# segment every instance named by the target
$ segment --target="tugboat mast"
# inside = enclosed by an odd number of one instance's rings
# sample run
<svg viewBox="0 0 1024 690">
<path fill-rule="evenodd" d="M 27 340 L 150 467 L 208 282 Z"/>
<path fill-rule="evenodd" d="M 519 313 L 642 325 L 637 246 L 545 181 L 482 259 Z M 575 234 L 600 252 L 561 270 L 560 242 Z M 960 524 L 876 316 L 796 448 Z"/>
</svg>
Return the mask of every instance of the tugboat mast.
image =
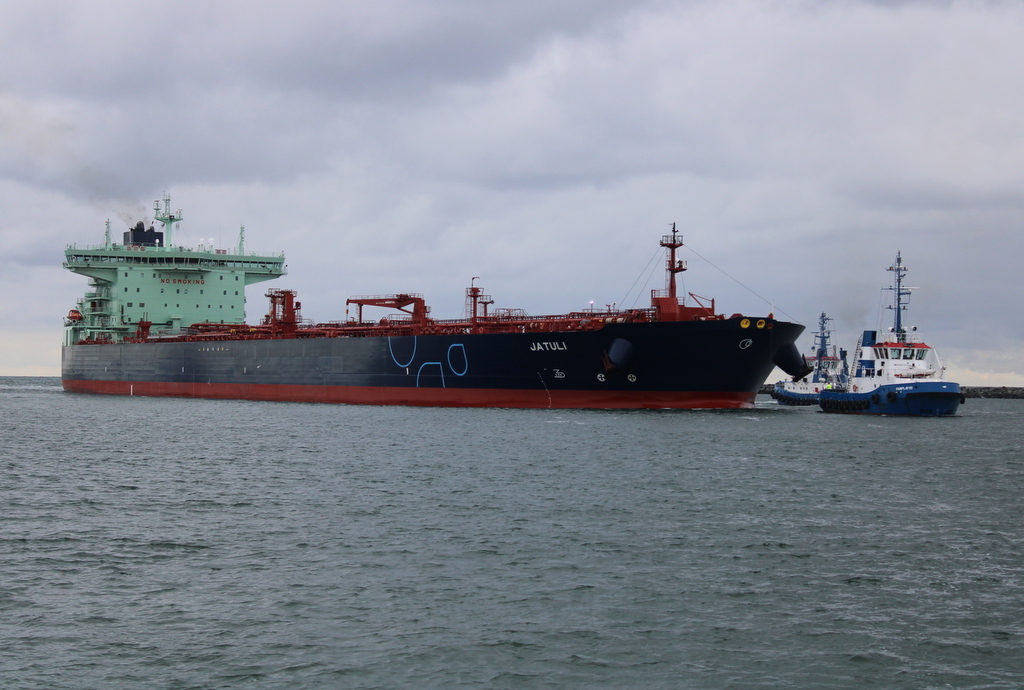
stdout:
<svg viewBox="0 0 1024 690">
<path fill-rule="evenodd" d="M 816 349 L 815 355 L 816 359 L 820 360 L 828 356 L 829 336 L 829 331 L 826 324 L 833 319 L 827 316 L 825 312 L 822 312 L 819 318 L 819 331 L 815 333 Z"/>
<path fill-rule="evenodd" d="M 887 308 L 895 311 L 894 320 L 894 328 L 896 341 L 901 343 L 906 342 L 906 332 L 902 324 L 902 312 L 908 308 L 903 297 L 909 297 L 911 289 L 902 287 L 902 280 L 908 269 L 902 266 L 900 252 L 897 252 L 896 258 L 894 264 L 886 269 L 895 273 L 894 286 L 885 289 L 895 292 L 895 306 L 890 305 Z"/>
</svg>

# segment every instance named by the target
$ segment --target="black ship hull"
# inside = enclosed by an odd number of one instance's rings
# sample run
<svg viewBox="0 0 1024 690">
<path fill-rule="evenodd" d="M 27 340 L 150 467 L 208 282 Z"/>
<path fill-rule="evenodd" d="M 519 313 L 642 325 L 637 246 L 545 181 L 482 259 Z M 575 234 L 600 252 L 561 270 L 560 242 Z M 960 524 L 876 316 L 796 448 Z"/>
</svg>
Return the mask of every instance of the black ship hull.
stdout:
<svg viewBox="0 0 1024 690">
<path fill-rule="evenodd" d="M 647 323 L 610 323 L 599 330 L 540 333 L 238 339 L 229 338 L 182 341 L 71 345 L 63 348 L 61 378 L 68 391 L 114 394 L 364 404 L 489 407 L 560 408 L 739 408 L 752 406 L 757 391 L 775 366 L 796 356 L 795 341 L 804 326 L 763 319 L 759 329 L 748 319 L 734 318 L 721 320 Z"/>
</svg>

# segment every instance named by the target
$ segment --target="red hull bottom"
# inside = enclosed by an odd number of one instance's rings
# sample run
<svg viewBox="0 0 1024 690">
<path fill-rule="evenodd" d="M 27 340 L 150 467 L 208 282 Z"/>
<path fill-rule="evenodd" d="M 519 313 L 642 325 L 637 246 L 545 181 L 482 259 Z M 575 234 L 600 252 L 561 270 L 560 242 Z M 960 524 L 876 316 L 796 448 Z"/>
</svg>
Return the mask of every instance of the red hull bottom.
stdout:
<svg viewBox="0 0 1024 690">
<path fill-rule="evenodd" d="M 104 394 L 318 403 L 460 407 L 592 409 L 744 409 L 754 407 L 755 393 L 735 392 L 703 392 L 553 391 L 485 389 L 418 388 L 291 385 L 228 384 L 63 380 L 63 388 L 69 392 Z"/>
</svg>

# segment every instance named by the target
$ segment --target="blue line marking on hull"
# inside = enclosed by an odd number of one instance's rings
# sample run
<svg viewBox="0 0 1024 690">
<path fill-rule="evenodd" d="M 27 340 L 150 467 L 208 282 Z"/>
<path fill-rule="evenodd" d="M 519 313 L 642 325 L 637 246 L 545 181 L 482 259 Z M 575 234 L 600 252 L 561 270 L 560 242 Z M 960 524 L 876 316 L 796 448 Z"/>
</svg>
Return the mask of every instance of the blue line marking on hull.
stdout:
<svg viewBox="0 0 1024 690">
<path fill-rule="evenodd" d="M 464 345 L 460 343 L 458 344 L 453 344 L 449 346 L 447 354 L 447 360 L 450 368 L 455 375 L 460 377 L 465 375 L 468 371 L 468 358 L 466 354 Z M 464 366 L 461 372 L 457 371 L 455 367 L 452 363 L 451 354 L 453 349 L 459 348 L 462 352 Z"/>
<path fill-rule="evenodd" d="M 441 362 L 424 362 L 419 368 L 417 372 L 416 385 L 418 388 L 420 384 L 420 376 L 422 371 L 424 367 L 431 366 L 438 366 L 439 372 L 441 378 L 442 388 L 446 387 L 444 379 L 443 367 Z"/>
<path fill-rule="evenodd" d="M 417 336 L 413 336 L 413 351 L 408 361 L 404 364 L 400 363 L 395 356 L 392 347 L 391 340 L 392 342 L 392 337 L 388 335 L 388 341 L 389 351 L 393 360 L 398 367 L 405 368 L 410 366 L 415 358 L 417 346 Z"/>
</svg>

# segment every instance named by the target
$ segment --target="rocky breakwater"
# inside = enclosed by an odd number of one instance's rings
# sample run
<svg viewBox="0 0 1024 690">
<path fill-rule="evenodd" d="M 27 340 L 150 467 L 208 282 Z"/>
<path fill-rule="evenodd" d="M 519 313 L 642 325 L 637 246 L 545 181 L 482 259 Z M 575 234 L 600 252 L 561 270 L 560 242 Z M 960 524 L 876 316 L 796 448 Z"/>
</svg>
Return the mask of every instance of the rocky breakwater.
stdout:
<svg viewBox="0 0 1024 690">
<path fill-rule="evenodd" d="M 1020 387 L 985 387 L 963 386 L 961 390 L 965 398 L 990 398 L 1013 399 L 1024 399 L 1024 388 Z"/>
</svg>

